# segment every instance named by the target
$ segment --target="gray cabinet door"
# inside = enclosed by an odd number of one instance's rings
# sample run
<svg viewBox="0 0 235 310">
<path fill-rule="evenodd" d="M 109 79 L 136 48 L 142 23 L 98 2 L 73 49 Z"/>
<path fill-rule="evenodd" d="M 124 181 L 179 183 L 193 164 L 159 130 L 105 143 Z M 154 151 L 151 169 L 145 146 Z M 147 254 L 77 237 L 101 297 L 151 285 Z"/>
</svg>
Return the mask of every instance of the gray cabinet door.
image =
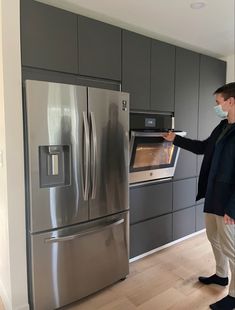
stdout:
<svg viewBox="0 0 235 310">
<path fill-rule="evenodd" d="M 178 210 L 192 206 L 195 204 L 196 194 L 196 178 L 192 178 L 190 179 L 186 179 L 178 181 L 173 183 L 173 211 Z"/>
<path fill-rule="evenodd" d="M 198 103 L 199 81 L 199 54 L 177 47 L 176 50 L 176 65 L 175 88 L 175 128 L 178 130 L 182 130 L 187 132 L 187 137 L 193 139 L 197 139 L 198 113 Z M 177 179 L 195 176 L 197 172 L 196 168 L 197 164 L 197 159 L 196 155 L 181 149 L 175 173 L 175 178 Z"/>
<path fill-rule="evenodd" d="M 156 248 L 172 241 L 172 214 L 168 214 L 160 217 L 145 221 L 141 223 L 135 224 L 130 226 L 130 256 L 131 258 L 152 250 Z"/>
<path fill-rule="evenodd" d="M 22 71 L 23 80 L 29 79 L 34 80 L 48 81 L 52 82 L 68 84 L 85 86 L 113 90 L 119 91 L 120 90 L 120 86 L 119 82 L 116 82 L 104 80 L 85 77 L 78 76 L 73 74 L 64 73 L 53 71 L 46 70 L 35 68 L 24 67 Z"/>
<path fill-rule="evenodd" d="M 21 0 L 21 36 L 22 58 L 22 65 L 25 66 L 34 67 L 62 72 L 77 73 L 78 66 L 77 61 L 77 17 L 75 14 L 31 0 Z"/>
<path fill-rule="evenodd" d="M 226 62 L 207 56 L 201 55 L 200 62 L 200 77 L 199 100 L 199 109 L 198 132 L 198 138 L 203 139 L 207 138 L 215 126 L 219 123 L 220 119 L 215 115 L 213 108 L 215 104 L 215 100 L 213 94 L 216 89 L 226 83 Z"/>
<path fill-rule="evenodd" d="M 122 42 L 122 90 L 130 93 L 130 106 L 132 110 L 150 110 L 150 45 L 151 39 L 138 34 L 124 30 L 123 29 Z"/>
<path fill-rule="evenodd" d="M 79 74 L 83 75 L 96 77 L 120 81 L 121 79 L 121 29 L 105 23 L 95 20 L 93 20 L 83 16 L 78 16 L 78 47 L 79 69 Z"/>
<path fill-rule="evenodd" d="M 193 207 L 178 211 L 173 213 L 173 240 L 175 240 L 183 237 L 187 235 L 191 234 L 195 232 L 195 208 L 193 205 Z"/>
<path fill-rule="evenodd" d="M 209 56 L 201 55 L 200 60 L 200 76 L 199 99 L 199 108 L 198 131 L 198 139 L 202 140 L 206 139 L 214 128 L 221 120 L 215 114 L 213 108 L 215 104 L 215 100 L 213 94 L 215 90 L 226 83 L 226 62 L 221 60 L 210 57 Z M 201 165 L 202 160 L 202 156 L 198 156 L 197 172 L 199 173 Z"/>
<path fill-rule="evenodd" d="M 130 222 L 135 223 L 146 219 L 151 218 L 168 213 L 172 212 L 172 182 L 168 183 L 164 183 L 151 185 L 147 185 L 142 187 L 138 187 L 130 188 Z"/>
<path fill-rule="evenodd" d="M 175 46 L 159 41 L 155 40 L 151 40 L 151 110 L 156 111 L 174 111 L 174 102 L 175 68 Z"/>
<path fill-rule="evenodd" d="M 196 216 L 196 231 L 197 231 L 201 230 L 205 228 L 205 222 L 203 208 L 204 210 L 204 205 L 202 204 L 195 206 Z"/>
</svg>

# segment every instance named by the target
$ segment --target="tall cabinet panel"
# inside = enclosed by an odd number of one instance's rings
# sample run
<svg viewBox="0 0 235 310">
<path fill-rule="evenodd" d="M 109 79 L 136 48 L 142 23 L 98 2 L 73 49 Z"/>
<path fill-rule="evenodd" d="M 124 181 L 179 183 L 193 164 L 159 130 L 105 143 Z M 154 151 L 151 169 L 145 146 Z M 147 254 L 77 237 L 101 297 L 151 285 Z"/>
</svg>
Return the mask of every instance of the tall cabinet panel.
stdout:
<svg viewBox="0 0 235 310">
<path fill-rule="evenodd" d="M 210 134 L 213 129 L 221 120 L 215 115 L 213 108 L 215 104 L 215 100 L 213 94 L 216 89 L 223 85 L 226 81 L 226 62 L 205 55 L 201 55 L 200 60 L 200 71 L 199 106 L 198 133 L 198 139 L 203 140 L 207 138 Z M 202 160 L 202 156 L 198 156 L 198 172 L 199 172 Z"/>
<path fill-rule="evenodd" d="M 54 7 L 30 0 L 21 0 L 21 36 L 22 58 L 22 65 L 27 66 L 51 70 L 70 73 L 77 73 L 78 68 L 77 53 L 77 16 L 74 14 Z"/>
<path fill-rule="evenodd" d="M 200 81 L 199 104 L 199 114 L 198 139 L 204 139 L 208 137 L 214 127 L 218 124 L 220 120 L 215 114 L 213 109 L 215 102 L 213 94 L 216 89 L 224 84 L 226 80 L 226 64 L 225 62 L 205 55 L 201 55 L 200 62 Z"/>
<path fill-rule="evenodd" d="M 83 16 L 78 16 L 78 39 L 79 43 L 78 47 L 79 67 L 79 74 L 83 75 L 103 78 L 120 81 L 121 79 L 121 29 L 105 23 L 99 21 L 93 20 Z"/>
<path fill-rule="evenodd" d="M 122 90 L 130 93 L 130 106 L 132 110 L 150 110 L 150 47 L 151 39 L 138 34 L 124 30 L 123 31 L 122 58 Z"/>
<path fill-rule="evenodd" d="M 175 64 L 175 46 L 162 42 L 156 40 L 152 40 L 151 49 L 151 110 L 156 111 L 174 111 L 174 98 Z"/>
<path fill-rule="evenodd" d="M 199 78 L 199 54 L 177 47 L 176 50 L 176 64 L 175 87 L 175 128 L 178 130 L 182 130 L 187 132 L 187 137 L 194 139 L 198 138 L 197 137 L 198 113 L 198 100 Z M 187 177 L 191 177 L 196 175 L 196 166 L 197 164 L 196 155 L 181 149 L 178 161 L 175 174 L 175 179 L 178 179 Z"/>
</svg>

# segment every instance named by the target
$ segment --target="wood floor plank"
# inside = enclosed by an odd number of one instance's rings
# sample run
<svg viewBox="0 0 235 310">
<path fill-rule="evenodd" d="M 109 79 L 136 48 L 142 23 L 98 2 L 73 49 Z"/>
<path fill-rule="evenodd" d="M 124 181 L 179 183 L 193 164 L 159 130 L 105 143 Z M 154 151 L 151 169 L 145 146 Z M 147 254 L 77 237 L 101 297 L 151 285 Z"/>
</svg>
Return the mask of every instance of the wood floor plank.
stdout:
<svg viewBox="0 0 235 310">
<path fill-rule="evenodd" d="M 169 310 L 207 310 L 209 309 L 209 305 L 222 298 L 222 297 L 227 294 L 225 293 L 226 289 L 218 287 L 214 287 L 202 286 L 201 287 L 188 296 L 183 297 L 185 298 L 177 302 L 169 308 L 166 309 Z"/>
<path fill-rule="evenodd" d="M 159 309 L 168 309 L 173 305 L 176 303 L 180 303 L 184 298 L 185 300 L 185 295 L 184 295 L 180 292 L 174 288 L 170 287 L 172 288 L 170 288 L 166 290 L 149 300 L 142 304 L 142 305 L 136 308 L 139 310 L 156 310 L 156 308 Z"/>
</svg>

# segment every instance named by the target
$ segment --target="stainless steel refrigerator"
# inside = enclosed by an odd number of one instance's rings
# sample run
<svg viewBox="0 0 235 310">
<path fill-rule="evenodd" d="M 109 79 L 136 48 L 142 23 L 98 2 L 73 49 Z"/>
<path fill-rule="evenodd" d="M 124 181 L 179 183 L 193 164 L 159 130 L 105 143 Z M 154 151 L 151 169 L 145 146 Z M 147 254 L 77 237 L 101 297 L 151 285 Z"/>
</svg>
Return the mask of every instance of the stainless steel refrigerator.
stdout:
<svg viewBox="0 0 235 310">
<path fill-rule="evenodd" d="M 129 237 L 128 233 L 129 217 L 128 193 L 129 127 L 129 94 L 121 92 L 71 85 L 30 80 L 26 80 L 25 85 L 24 116 L 25 126 L 26 191 L 29 291 L 31 308 L 38 310 L 49 310 L 57 308 L 80 299 L 113 283 L 125 277 L 129 271 L 128 260 Z"/>
</svg>

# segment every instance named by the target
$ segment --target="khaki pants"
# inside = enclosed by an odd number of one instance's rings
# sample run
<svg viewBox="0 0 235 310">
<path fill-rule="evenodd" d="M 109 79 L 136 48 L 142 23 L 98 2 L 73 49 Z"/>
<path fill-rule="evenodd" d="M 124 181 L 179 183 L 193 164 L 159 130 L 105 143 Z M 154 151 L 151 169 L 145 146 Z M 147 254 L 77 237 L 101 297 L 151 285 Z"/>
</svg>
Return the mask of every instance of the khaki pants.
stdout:
<svg viewBox="0 0 235 310">
<path fill-rule="evenodd" d="M 231 275 L 231 279 L 229 289 L 229 295 L 235 298 L 235 225 L 226 225 L 222 216 L 218 216 L 213 214 L 205 213 L 206 231 L 208 239 L 211 244 L 215 258 L 216 264 L 216 274 L 221 277 L 228 277 L 228 264 L 230 265 Z"/>
</svg>

